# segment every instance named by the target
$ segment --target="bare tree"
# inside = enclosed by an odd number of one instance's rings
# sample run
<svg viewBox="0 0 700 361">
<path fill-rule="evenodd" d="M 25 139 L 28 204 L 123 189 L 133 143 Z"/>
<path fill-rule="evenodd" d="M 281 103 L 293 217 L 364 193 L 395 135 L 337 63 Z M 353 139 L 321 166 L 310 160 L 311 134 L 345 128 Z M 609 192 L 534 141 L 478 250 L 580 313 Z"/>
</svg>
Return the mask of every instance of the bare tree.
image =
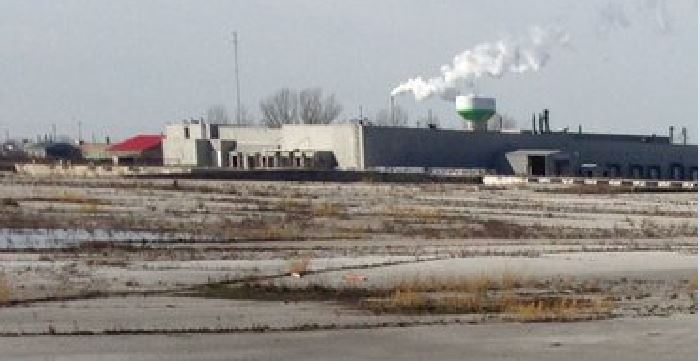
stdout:
<svg viewBox="0 0 700 361">
<path fill-rule="evenodd" d="M 227 111 L 225 106 L 221 104 L 211 105 L 207 110 L 206 115 L 207 122 L 213 124 L 225 124 L 229 123 L 230 119 Z"/>
<path fill-rule="evenodd" d="M 375 120 L 375 124 L 385 126 L 406 126 L 409 120 L 408 113 L 399 105 L 395 105 L 394 108 L 393 120 L 392 118 L 390 110 L 384 109 L 380 110 L 377 114 Z"/>
<path fill-rule="evenodd" d="M 296 92 L 288 88 L 284 88 L 279 90 L 274 94 L 265 99 L 260 102 L 260 109 L 261 111 L 263 124 L 269 127 L 279 127 L 283 124 L 289 124 L 296 123 L 298 118 L 298 96 Z"/>
<path fill-rule="evenodd" d="M 299 116 L 302 124 L 328 124 L 334 121 L 342 110 L 342 106 L 335 100 L 335 96 L 332 94 L 324 99 L 322 89 L 318 88 L 308 88 L 301 91 L 299 95 Z"/>
</svg>

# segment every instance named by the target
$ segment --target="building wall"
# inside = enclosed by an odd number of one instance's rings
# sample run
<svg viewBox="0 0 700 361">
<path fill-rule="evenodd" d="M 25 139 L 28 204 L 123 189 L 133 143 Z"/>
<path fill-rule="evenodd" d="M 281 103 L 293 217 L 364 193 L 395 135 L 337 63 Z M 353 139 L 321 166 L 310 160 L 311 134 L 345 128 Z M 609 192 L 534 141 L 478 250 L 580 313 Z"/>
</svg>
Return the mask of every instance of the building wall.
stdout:
<svg viewBox="0 0 700 361">
<path fill-rule="evenodd" d="M 611 176 L 609 167 L 617 166 L 620 177 L 673 178 L 673 166 L 682 167 L 683 178 L 688 179 L 693 171 L 697 173 L 697 145 L 685 145 L 670 144 L 668 138 L 627 135 L 560 133 L 537 134 L 525 133 L 469 132 L 457 130 L 364 126 L 353 124 L 315 125 L 285 125 L 280 128 L 250 127 L 228 125 L 184 124 L 166 126 L 166 138 L 163 145 L 165 165 L 214 166 L 225 163 L 216 151 L 252 153 L 270 151 L 312 150 L 333 152 L 339 169 L 365 169 L 394 167 L 401 168 L 478 168 L 492 170 L 500 174 L 522 173 L 527 161 L 526 157 L 507 159 L 505 154 L 521 150 L 538 150 L 559 151 L 560 156 L 568 160 L 564 175 L 582 176 L 581 164 L 597 164 L 593 176 Z M 547 172 L 554 172 L 556 159 L 547 158 Z M 190 139 L 184 139 L 184 126 L 190 127 Z M 217 139 L 207 139 L 217 133 Z"/>
<path fill-rule="evenodd" d="M 283 136 L 281 128 L 253 127 L 247 126 L 219 125 L 219 138 L 225 140 L 235 140 L 235 148 L 237 151 L 252 152 L 278 149 L 282 142 Z"/>
<path fill-rule="evenodd" d="M 332 151 L 334 154 L 339 168 L 344 169 L 362 169 L 360 142 L 360 126 L 353 124 L 338 124 L 336 125 L 284 125 L 281 127 L 283 136 L 282 149 L 289 150 L 309 150 Z"/>
<path fill-rule="evenodd" d="M 290 151 L 297 150 L 309 150 L 332 151 L 340 169 L 360 169 L 362 165 L 360 126 L 350 124 L 324 125 L 284 125 L 280 128 L 252 127 L 228 125 L 193 124 L 176 124 L 166 126 L 166 138 L 163 145 L 164 161 L 165 165 L 215 166 L 219 163 L 216 156 L 210 154 L 222 148 L 218 145 L 223 141 L 231 141 L 224 151 L 233 151 L 251 153 L 278 150 Z M 213 133 L 211 127 L 218 127 L 218 139 L 209 139 Z M 190 139 L 185 138 L 185 127 L 189 127 Z"/>
<path fill-rule="evenodd" d="M 697 145 L 682 145 L 670 144 L 667 138 L 662 137 L 650 138 L 643 142 L 643 136 L 568 134 L 558 133 L 540 134 L 476 133 L 463 131 L 417 128 L 363 127 L 364 167 L 433 167 L 456 168 L 481 168 L 492 169 L 501 174 L 515 174 L 505 157 L 505 153 L 523 149 L 543 149 L 560 150 L 569 153 L 572 167 L 577 172 L 581 164 L 592 163 L 604 167 L 610 164 L 618 164 L 622 168 L 623 176 L 629 176 L 629 166 L 640 164 L 646 172 L 648 167 L 659 167 L 662 178 L 668 178 L 673 164 L 682 165 L 687 175 L 693 167 L 697 168 Z"/>
</svg>

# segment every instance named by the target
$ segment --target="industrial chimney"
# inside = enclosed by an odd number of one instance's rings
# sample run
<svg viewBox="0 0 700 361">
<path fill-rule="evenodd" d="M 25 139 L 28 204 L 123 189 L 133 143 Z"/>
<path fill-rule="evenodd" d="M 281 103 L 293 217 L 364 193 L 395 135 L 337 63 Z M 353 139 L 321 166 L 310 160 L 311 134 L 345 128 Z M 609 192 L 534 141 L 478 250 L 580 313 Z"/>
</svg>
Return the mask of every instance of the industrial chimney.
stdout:
<svg viewBox="0 0 700 361">
<path fill-rule="evenodd" d="M 669 126 L 669 143 L 672 144 L 674 143 L 674 126 L 670 125 L 672 126 Z"/>
</svg>

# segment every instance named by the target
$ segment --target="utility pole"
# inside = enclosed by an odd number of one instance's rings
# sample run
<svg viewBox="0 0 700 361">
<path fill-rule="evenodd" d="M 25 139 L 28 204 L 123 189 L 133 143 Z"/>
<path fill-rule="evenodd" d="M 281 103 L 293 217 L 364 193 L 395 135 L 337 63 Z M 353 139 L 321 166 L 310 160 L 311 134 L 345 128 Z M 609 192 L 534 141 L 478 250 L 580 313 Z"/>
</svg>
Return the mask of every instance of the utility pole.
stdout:
<svg viewBox="0 0 700 361">
<path fill-rule="evenodd" d="M 240 84 L 239 80 L 238 57 L 238 35 L 236 30 L 233 33 L 234 56 L 235 66 L 235 70 L 236 92 L 236 124 L 240 124 L 241 118 L 240 120 L 241 115 L 240 110 Z"/>
</svg>

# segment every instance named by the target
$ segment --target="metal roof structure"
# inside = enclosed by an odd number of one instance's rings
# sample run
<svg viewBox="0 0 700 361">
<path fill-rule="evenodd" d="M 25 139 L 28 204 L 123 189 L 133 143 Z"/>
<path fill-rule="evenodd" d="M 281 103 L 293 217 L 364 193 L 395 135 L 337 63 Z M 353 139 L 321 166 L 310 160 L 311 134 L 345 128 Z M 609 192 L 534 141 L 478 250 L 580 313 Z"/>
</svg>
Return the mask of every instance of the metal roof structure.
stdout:
<svg viewBox="0 0 700 361">
<path fill-rule="evenodd" d="M 161 146 L 164 138 L 164 136 L 160 135 L 138 135 L 128 139 L 120 143 L 110 146 L 107 150 L 111 152 L 143 152 L 157 148 Z"/>
</svg>

